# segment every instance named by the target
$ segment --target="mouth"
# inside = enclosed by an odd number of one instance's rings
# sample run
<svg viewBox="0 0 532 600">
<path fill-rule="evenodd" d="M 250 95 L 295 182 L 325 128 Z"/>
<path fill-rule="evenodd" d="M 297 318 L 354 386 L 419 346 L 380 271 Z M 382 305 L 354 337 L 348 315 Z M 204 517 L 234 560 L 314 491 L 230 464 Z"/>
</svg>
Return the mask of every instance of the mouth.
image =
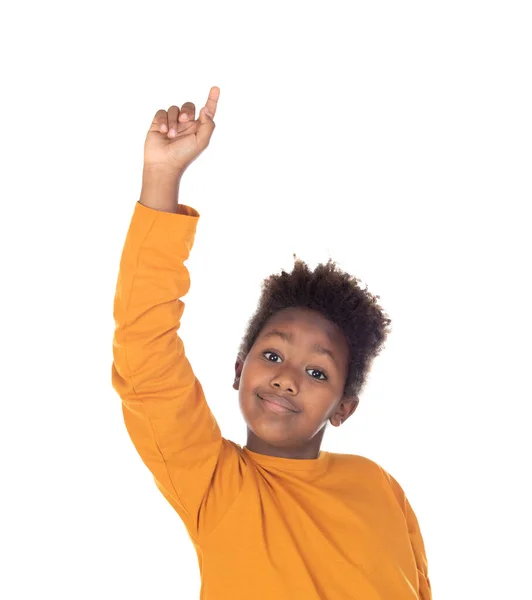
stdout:
<svg viewBox="0 0 532 600">
<path fill-rule="evenodd" d="M 269 394 L 267 398 L 263 398 L 258 393 L 257 396 L 268 410 L 274 413 L 281 414 L 296 414 L 300 411 L 286 407 L 288 406 L 281 405 L 282 399 L 276 399 Z"/>
</svg>

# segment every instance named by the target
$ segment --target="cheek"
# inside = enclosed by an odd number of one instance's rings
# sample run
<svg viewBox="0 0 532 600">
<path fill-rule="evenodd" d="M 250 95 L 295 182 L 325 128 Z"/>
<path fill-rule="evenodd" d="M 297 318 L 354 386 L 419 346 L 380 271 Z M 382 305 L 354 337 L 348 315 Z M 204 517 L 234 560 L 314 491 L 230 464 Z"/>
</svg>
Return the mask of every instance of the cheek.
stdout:
<svg viewBox="0 0 532 600">
<path fill-rule="evenodd" d="M 337 403 L 335 398 L 330 392 L 321 390 L 315 390 L 313 395 L 309 395 L 305 405 L 306 417 L 310 427 L 314 428 L 314 434 L 323 427 L 323 424 L 327 422 L 334 413 L 336 408 Z"/>
<path fill-rule="evenodd" d="M 260 359 L 253 359 L 245 362 L 241 375 L 241 385 L 248 390 L 248 391 L 264 385 L 269 381 L 272 374 L 268 369 L 267 365 L 261 364 Z"/>
<path fill-rule="evenodd" d="M 241 376 L 238 394 L 239 404 L 241 409 L 244 414 L 249 416 L 256 411 L 256 406 L 255 391 L 261 384 L 260 379 L 258 382 L 256 371 L 243 369 Z"/>
</svg>

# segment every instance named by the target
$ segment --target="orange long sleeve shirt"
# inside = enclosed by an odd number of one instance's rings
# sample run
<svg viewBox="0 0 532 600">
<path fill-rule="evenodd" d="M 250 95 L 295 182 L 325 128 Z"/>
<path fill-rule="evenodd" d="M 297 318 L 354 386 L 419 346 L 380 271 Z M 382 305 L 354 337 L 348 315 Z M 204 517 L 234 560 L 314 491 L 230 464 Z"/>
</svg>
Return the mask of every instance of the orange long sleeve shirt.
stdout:
<svg viewBox="0 0 532 600">
<path fill-rule="evenodd" d="M 178 333 L 184 308 L 182 299 L 190 288 L 189 273 L 184 264 L 192 248 L 199 216 L 195 209 L 179 204 L 179 214 L 157 211 L 136 203 L 121 259 L 114 305 L 115 330 L 113 346 L 112 384 L 121 399 L 125 424 L 132 441 L 160 491 L 182 519 L 197 552 L 201 578 L 200 600 L 432 600 L 424 544 L 416 517 L 399 483 L 375 462 L 361 456 L 321 451 L 317 459 L 288 459 L 257 454 L 223 437 L 200 384 L 193 371 Z"/>
</svg>

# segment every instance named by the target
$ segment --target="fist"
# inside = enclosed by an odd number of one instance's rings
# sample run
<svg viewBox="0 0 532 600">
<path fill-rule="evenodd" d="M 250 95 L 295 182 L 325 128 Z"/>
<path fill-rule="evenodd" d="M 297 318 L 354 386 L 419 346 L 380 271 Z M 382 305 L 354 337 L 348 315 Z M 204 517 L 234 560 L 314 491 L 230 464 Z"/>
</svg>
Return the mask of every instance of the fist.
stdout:
<svg viewBox="0 0 532 600">
<path fill-rule="evenodd" d="M 160 110 L 156 113 L 146 138 L 144 149 L 144 168 L 158 170 L 174 174 L 182 174 L 185 170 L 207 147 L 215 127 L 214 118 L 216 112 L 220 91 L 219 87 L 212 87 L 205 105 L 200 111 L 198 120 L 195 116 L 196 106 L 191 102 L 184 103 L 181 108 L 174 105 L 167 110 Z"/>
</svg>

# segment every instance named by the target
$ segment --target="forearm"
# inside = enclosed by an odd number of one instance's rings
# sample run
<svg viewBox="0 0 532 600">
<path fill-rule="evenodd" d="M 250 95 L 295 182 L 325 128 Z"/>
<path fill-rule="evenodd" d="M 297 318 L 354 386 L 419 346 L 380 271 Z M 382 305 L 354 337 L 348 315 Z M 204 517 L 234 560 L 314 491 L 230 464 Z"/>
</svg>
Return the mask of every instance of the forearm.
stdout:
<svg viewBox="0 0 532 600">
<path fill-rule="evenodd" d="M 139 203 L 147 207 L 156 210 L 178 214 L 178 204 L 179 188 L 182 174 L 177 174 L 154 170 L 144 169 L 143 173 L 142 188 Z"/>
</svg>

